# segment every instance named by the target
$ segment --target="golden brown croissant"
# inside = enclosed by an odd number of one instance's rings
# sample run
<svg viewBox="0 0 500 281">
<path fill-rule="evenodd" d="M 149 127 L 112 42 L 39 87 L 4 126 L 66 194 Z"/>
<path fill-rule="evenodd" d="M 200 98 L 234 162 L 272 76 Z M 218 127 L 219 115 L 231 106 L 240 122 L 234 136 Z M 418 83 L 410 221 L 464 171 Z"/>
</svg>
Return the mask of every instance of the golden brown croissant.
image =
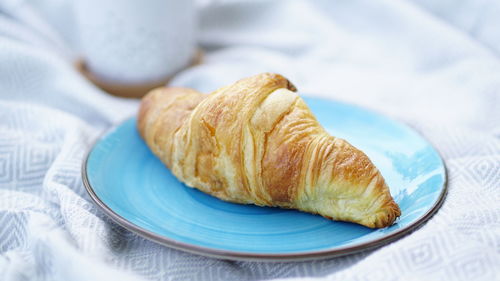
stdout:
<svg viewBox="0 0 500 281">
<path fill-rule="evenodd" d="M 368 227 L 377 228 L 390 226 L 400 214 L 400 209 L 393 200 L 383 177 L 367 156 L 344 140 L 329 135 L 320 125 L 302 99 L 295 93 L 296 89 L 287 79 L 277 74 L 265 73 L 244 79 L 206 95 L 190 89 L 178 88 L 159 88 L 151 91 L 142 101 L 138 119 L 138 129 L 151 150 L 164 162 L 176 177 L 187 185 L 227 201 L 246 204 L 292 208 L 321 215 L 330 219 L 354 222 Z"/>
</svg>

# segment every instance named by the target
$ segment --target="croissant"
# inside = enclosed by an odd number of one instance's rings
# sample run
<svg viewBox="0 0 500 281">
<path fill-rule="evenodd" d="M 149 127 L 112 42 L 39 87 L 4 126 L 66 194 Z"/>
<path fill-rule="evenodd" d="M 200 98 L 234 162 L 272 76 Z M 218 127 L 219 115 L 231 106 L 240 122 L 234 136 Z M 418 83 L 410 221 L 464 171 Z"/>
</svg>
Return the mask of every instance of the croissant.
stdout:
<svg viewBox="0 0 500 281">
<path fill-rule="evenodd" d="M 219 89 L 208 95 L 186 88 L 160 88 L 152 90 L 142 100 L 138 116 L 137 126 L 140 134 L 154 154 L 166 165 L 179 180 L 190 186 L 227 201 L 244 204 L 290 208 L 321 215 L 330 219 L 357 223 L 372 228 L 389 227 L 401 213 L 393 199 L 382 175 L 366 155 L 342 139 L 331 136 L 323 129 L 303 100 L 295 93 L 296 89 L 286 78 L 278 74 L 264 73 L 240 80 L 233 84 Z"/>
</svg>

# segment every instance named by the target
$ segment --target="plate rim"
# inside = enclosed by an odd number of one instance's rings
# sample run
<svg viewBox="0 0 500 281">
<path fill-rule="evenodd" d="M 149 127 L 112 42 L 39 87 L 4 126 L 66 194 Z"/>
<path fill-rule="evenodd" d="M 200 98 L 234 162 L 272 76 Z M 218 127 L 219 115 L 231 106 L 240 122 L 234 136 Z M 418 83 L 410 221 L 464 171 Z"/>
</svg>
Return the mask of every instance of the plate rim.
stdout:
<svg viewBox="0 0 500 281">
<path fill-rule="evenodd" d="M 139 226 L 131 222 L 117 213 L 99 198 L 90 183 L 87 172 L 87 164 L 91 154 L 99 142 L 109 134 L 127 122 L 137 117 L 134 115 L 125 119 L 119 123 L 103 131 L 93 142 L 86 152 L 82 163 L 81 174 L 83 184 L 87 192 L 96 205 L 109 217 L 115 222 L 126 229 L 135 233 L 144 238 L 162 245 L 189 253 L 215 258 L 242 261 L 255 261 L 278 262 L 315 260 L 338 257 L 352 254 L 374 249 L 392 242 L 419 228 L 435 214 L 440 208 L 445 200 L 448 190 L 448 171 L 443 157 L 433 144 L 418 131 L 402 121 L 394 119 L 368 108 L 341 101 L 328 99 L 309 95 L 305 95 L 306 99 L 311 98 L 338 103 L 373 113 L 395 122 L 416 134 L 427 142 L 427 143 L 438 156 L 443 168 L 444 174 L 444 179 L 439 196 L 430 209 L 426 211 L 423 215 L 410 224 L 387 235 L 371 241 L 357 243 L 332 249 L 318 250 L 300 252 L 280 253 L 263 253 L 225 250 L 201 246 L 178 241 L 168 237 L 160 235 Z"/>
</svg>

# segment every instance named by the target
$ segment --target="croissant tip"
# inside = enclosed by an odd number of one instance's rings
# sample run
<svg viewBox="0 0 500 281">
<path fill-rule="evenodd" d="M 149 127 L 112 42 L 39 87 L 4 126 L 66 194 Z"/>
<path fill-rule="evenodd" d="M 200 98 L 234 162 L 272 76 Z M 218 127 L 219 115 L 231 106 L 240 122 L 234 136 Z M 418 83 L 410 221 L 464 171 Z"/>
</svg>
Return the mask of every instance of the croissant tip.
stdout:
<svg viewBox="0 0 500 281">
<path fill-rule="evenodd" d="M 170 87 L 160 86 L 149 91 L 142 99 L 139 108 L 137 116 L 137 128 L 141 136 L 145 139 L 145 135 L 146 127 L 152 111 L 154 111 L 163 105 L 166 104 L 173 99 L 178 96 L 182 96 L 188 94 L 194 93 L 198 93 L 197 91 L 192 89 L 179 87 Z"/>
<path fill-rule="evenodd" d="M 372 226 L 368 226 L 370 227 L 375 228 L 381 228 L 388 227 L 392 225 L 393 225 L 397 218 L 401 216 L 401 211 L 398 205 L 392 199 L 385 205 L 383 210 L 376 215 L 376 217 L 375 221 Z"/>
</svg>

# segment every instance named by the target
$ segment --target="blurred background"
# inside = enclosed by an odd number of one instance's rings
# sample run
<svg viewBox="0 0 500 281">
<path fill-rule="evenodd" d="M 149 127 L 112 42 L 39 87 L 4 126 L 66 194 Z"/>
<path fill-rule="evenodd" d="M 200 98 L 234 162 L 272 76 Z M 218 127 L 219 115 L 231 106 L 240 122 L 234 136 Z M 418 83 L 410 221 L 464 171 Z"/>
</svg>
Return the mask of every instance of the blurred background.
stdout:
<svg viewBox="0 0 500 281">
<path fill-rule="evenodd" d="M 0 280 L 97 280 L 120 277 L 124 280 L 251 280 L 310 277 L 332 280 L 413 280 L 450 278 L 454 280 L 493 280 L 500 275 L 500 214 L 498 185 L 500 174 L 500 2 L 493 0 L 381 0 L 377 1 L 313 0 L 255 0 L 188 0 L 0 0 Z M 273 264 L 216 260 L 172 250 L 142 239 L 110 222 L 91 202 L 81 183 L 80 168 L 85 152 L 100 133 L 136 113 L 140 97 L 153 87 L 164 85 L 190 87 L 206 93 L 240 79 L 261 72 L 278 72 L 295 84 L 303 96 L 318 96 L 359 105 L 404 122 L 420 132 L 437 147 L 447 164 L 450 190 L 447 200 L 435 218 L 415 233 L 379 250 L 324 261 Z"/>
</svg>

